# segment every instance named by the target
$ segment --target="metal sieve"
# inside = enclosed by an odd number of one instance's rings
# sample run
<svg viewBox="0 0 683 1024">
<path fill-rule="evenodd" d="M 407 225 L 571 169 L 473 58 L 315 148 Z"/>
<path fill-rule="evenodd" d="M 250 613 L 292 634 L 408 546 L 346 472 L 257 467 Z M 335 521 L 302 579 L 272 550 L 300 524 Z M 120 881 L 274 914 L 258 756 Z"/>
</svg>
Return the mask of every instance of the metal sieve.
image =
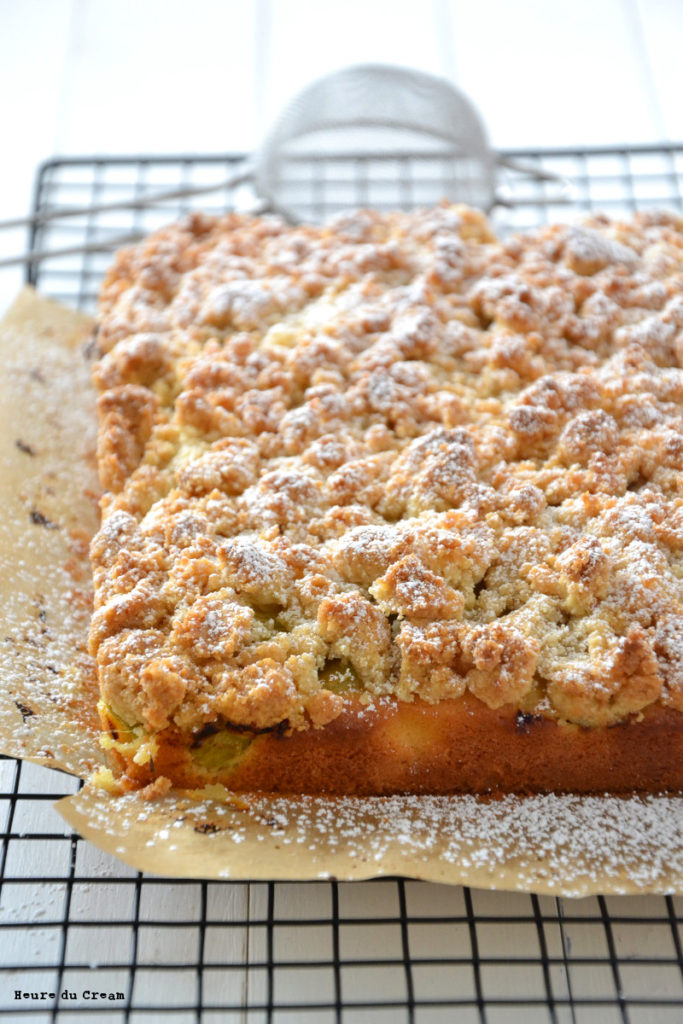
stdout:
<svg viewBox="0 0 683 1024">
<path fill-rule="evenodd" d="M 344 185 L 348 194 L 362 193 L 361 182 L 349 175 L 370 164 L 401 160 L 430 162 L 439 168 L 438 173 L 421 175 L 420 196 L 400 194 L 376 203 L 368 186 L 367 205 L 402 206 L 430 206 L 444 199 L 465 203 L 489 212 L 494 205 L 510 205 L 502 192 L 497 191 L 497 169 L 502 165 L 538 180 L 550 180 L 560 185 L 558 201 L 565 201 L 566 182 L 554 174 L 502 158 L 491 150 L 482 120 L 470 100 L 445 79 L 404 67 L 379 64 L 360 64 L 335 71 L 310 83 L 285 106 L 255 152 L 228 178 L 212 184 L 152 192 L 142 196 L 88 206 L 88 214 L 146 207 L 176 199 L 202 195 L 248 184 L 251 188 L 248 206 L 252 211 L 277 212 L 291 222 L 315 219 L 318 206 L 312 193 L 317 186 L 311 179 L 311 166 L 324 167 L 326 174 L 327 209 L 338 185 L 339 208 L 348 208 Z M 91 241 L 86 247 L 38 250 L 34 249 L 20 257 L 0 260 L 0 267 L 74 252 L 107 250 L 139 239 L 144 232 Z M 40 225 L 85 213 L 82 206 L 51 209 L 31 218 L 20 218 L 0 223 L 0 229 Z M 334 166 L 343 168 L 347 178 L 335 183 Z"/>
</svg>

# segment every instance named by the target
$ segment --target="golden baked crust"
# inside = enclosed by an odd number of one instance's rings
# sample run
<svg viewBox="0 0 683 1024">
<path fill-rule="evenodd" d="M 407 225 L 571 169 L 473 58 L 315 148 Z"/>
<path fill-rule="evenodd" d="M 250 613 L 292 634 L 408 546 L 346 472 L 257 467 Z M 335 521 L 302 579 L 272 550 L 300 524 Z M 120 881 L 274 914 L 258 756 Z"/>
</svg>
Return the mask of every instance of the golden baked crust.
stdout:
<svg viewBox="0 0 683 1024">
<path fill-rule="evenodd" d="M 194 216 L 119 254 L 102 290 L 96 382 L 100 392 L 99 463 L 103 486 L 102 526 L 91 547 L 96 593 L 90 645 L 99 669 L 105 742 L 135 785 L 163 772 L 184 785 L 217 778 L 236 786 L 265 785 L 264 770 L 276 772 L 271 788 L 340 791 L 334 771 L 286 770 L 282 757 L 304 766 L 312 751 L 360 733 L 349 791 L 506 789 L 500 766 L 507 758 L 509 789 L 679 788 L 683 718 L 683 494 L 683 220 L 667 214 L 638 215 L 631 224 L 594 217 L 580 227 L 554 226 L 498 243 L 481 214 L 445 206 L 412 214 L 357 213 L 324 228 L 292 228 L 275 219 Z M 463 749 L 477 708 L 499 751 L 477 777 L 453 756 L 445 730 L 419 727 L 448 769 L 442 776 L 415 756 L 403 775 L 392 766 L 392 747 L 373 748 L 377 720 L 405 723 L 411 736 L 417 708 L 423 722 L 446 721 Z M 520 772 L 528 732 L 495 725 L 521 720 L 543 724 L 557 750 L 556 773 Z M 680 737 L 657 756 L 640 754 L 639 770 L 604 773 L 605 757 L 624 761 L 656 728 Z M 562 769 L 562 756 L 585 734 L 602 758 L 583 752 L 584 774 Z M 473 744 L 468 757 L 481 758 L 484 746 Z"/>
<path fill-rule="evenodd" d="M 493 710 L 467 692 L 460 698 L 431 703 L 423 701 L 399 702 L 385 697 L 366 708 L 356 699 L 348 698 L 340 715 L 324 728 L 286 732 L 274 730 L 256 734 L 225 729 L 199 737 L 190 748 L 172 728 L 158 737 L 154 765 L 134 763 L 124 745 L 112 739 L 122 734 L 110 715 L 106 720 L 113 760 L 130 785 L 147 786 L 156 777 L 171 778 L 178 786 L 191 788 L 210 782 L 223 782 L 233 790 L 374 795 L 397 793 L 520 793 L 557 792 L 629 794 L 645 788 L 656 792 L 683 790 L 683 732 L 679 715 L 657 703 L 610 728 L 587 728 L 516 710 L 509 704 Z"/>
</svg>

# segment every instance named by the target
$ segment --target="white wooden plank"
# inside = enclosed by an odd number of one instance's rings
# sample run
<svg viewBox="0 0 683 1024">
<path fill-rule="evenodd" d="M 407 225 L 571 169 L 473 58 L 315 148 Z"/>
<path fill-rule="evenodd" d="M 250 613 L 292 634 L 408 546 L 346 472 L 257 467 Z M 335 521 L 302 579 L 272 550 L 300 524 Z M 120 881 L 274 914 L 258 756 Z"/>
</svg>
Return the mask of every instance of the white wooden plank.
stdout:
<svg viewBox="0 0 683 1024">
<path fill-rule="evenodd" d="M 487 123 L 492 140 L 498 147 L 603 144 L 657 140 L 659 131 L 651 110 L 630 22 L 621 0 L 575 0 L 548 4 L 545 0 L 516 0 L 515 4 L 484 0 L 473 5 L 451 0 L 459 84 L 476 104 Z"/>
<path fill-rule="evenodd" d="M 250 968 L 247 973 L 245 999 L 245 1006 L 265 1006 L 268 999 L 268 973 L 265 967 L 252 965 L 266 964 L 268 960 L 268 932 L 265 923 L 268 917 L 269 887 L 266 883 L 254 883 L 249 886 L 249 923 L 247 961 Z M 250 1014 L 248 1020 L 252 1024 L 252 1020 L 258 1024 L 268 1024 L 266 1011 Z"/>
<path fill-rule="evenodd" d="M 441 50 L 436 26 L 437 22 L 434 5 L 405 0 L 350 0 L 344 3 L 321 3 L 316 0 L 270 0 L 268 33 L 264 52 L 257 54 L 257 67 L 264 94 L 261 106 L 262 118 L 259 127 L 262 134 L 289 98 L 314 79 L 338 68 L 357 63 L 372 62 L 399 64 L 439 74 L 441 65 Z"/>
<path fill-rule="evenodd" d="M 0 220 L 28 214 L 30 207 L 35 169 L 38 163 L 54 152 L 58 86 L 62 77 L 72 0 L 21 0 L 0 0 L 0 146 Z M 0 317 L 4 314 L 22 284 L 22 270 L 0 270 Z M 0 232 L 0 257 L 24 252 L 27 235 L 20 231 Z"/>
<path fill-rule="evenodd" d="M 642 32 L 642 43 L 649 62 L 662 120 L 662 137 L 675 141 L 683 141 L 683 105 L 680 100 L 683 93 L 683 6 L 679 0 L 624 0 L 634 6 Z"/>
<path fill-rule="evenodd" d="M 237 0 L 194 0 L 190 7 L 184 0 L 121 0 L 113 5 L 109 0 L 74 0 L 76 11 L 69 40 L 68 57 L 60 93 L 57 138 L 58 149 L 63 153 L 178 152 L 220 151 L 251 146 L 253 139 L 254 103 L 252 69 L 254 64 L 254 5 Z"/>
<path fill-rule="evenodd" d="M 328 883 L 281 883 L 275 886 L 274 920 L 275 924 L 272 937 L 272 959 L 277 966 L 274 972 L 272 993 L 276 1005 L 303 1003 L 333 1005 L 335 1000 L 330 891 Z M 268 960 L 269 941 L 267 928 L 261 923 L 268 919 L 268 885 L 252 885 L 251 890 L 249 943 L 249 964 L 262 963 Z M 267 1002 L 268 994 L 268 978 L 265 971 L 251 970 L 248 979 L 248 1005 Z M 315 1011 L 320 1013 L 321 1022 L 327 1019 L 325 1011 Z M 319 924 L 305 922 L 319 920 Z"/>
</svg>

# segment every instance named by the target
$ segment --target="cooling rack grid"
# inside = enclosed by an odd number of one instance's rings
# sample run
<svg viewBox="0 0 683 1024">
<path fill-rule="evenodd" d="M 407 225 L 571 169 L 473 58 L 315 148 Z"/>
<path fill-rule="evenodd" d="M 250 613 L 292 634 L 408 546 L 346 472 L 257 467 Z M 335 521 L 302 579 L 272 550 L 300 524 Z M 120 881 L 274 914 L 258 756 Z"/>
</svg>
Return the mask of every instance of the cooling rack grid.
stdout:
<svg viewBox="0 0 683 1024">
<path fill-rule="evenodd" d="M 0 1018 L 20 1022 L 196 1022 L 374 1024 L 676 1024 L 683 1020 L 683 898 L 662 896 L 567 899 L 480 891 L 395 879 L 357 883 L 248 883 L 171 880 L 137 873 L 75 836 L 51 806 L 59 797 L 75 791 L 79 783 L 65 774 L 2 758 L 0 774 Z M 66 255 L 27 263 L 27 278 L 45 294 L 84 309 L 91 309 L 115 239 L 148 232 L 188 210 L 191 200 L 177 198 L 131 209 L 98 211 L 92 208 L 157 192 L 212 185 L 226 180 L 243 157 L 231 155 L 57 159 L 43 164 L 37 176 L 33 214 L 79 205 L 85 212 L 69 219 L 34 223 L 27 250 L 68 249 Z M 683 144 L 657 147 L 506 151 L 503 158 L 556 175 L 560 182 L 507 168 L 501 175 L 500 193 L 505 202 L 492 215 L 503 231 L 565 218 L 570 211 L 600 209 L 615 215 L 655 207 L 683 209 Z M 387 154 L 380 158 L 312 159 L 301 167 L 302 188 L 309 189 L 312 218 L 351 206 L 406 207 L 420 203 L 430 182 L 450 172 L 443 159 L 419 154 Z M 197 204 L 209 212 L 250 205 L 242 185 L 205 195 Z"/>
</svg>

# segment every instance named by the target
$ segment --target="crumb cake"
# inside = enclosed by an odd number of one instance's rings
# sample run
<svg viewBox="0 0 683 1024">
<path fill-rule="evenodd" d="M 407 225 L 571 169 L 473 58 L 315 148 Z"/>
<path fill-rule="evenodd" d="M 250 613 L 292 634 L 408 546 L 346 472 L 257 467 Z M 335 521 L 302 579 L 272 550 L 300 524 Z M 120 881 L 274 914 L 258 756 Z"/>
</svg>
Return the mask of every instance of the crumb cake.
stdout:
<svg viewBox="0 0 683 1024">
<path fill-rule="evenodd" d="M 96 598 L 89 643 L 99 672 L 104 745 L 122 787 L 222 784 L 237 790 L 356 793 L 423 792 L 657 791 L 683 788 L 683 219 L 666 213 L 640 214 L 627 224 L 596 215 L 578 226 L 551 226 L 498 242 L 481 213 L 445 205 L 409 214 L 361 211 L 320 227 L 292 227 L 275 218 L 192 216 L 119 253 L 102 287 L 98 325 L 99 466 L 103 490 L 101 527 L 91 546 Z"/>
</svg>

